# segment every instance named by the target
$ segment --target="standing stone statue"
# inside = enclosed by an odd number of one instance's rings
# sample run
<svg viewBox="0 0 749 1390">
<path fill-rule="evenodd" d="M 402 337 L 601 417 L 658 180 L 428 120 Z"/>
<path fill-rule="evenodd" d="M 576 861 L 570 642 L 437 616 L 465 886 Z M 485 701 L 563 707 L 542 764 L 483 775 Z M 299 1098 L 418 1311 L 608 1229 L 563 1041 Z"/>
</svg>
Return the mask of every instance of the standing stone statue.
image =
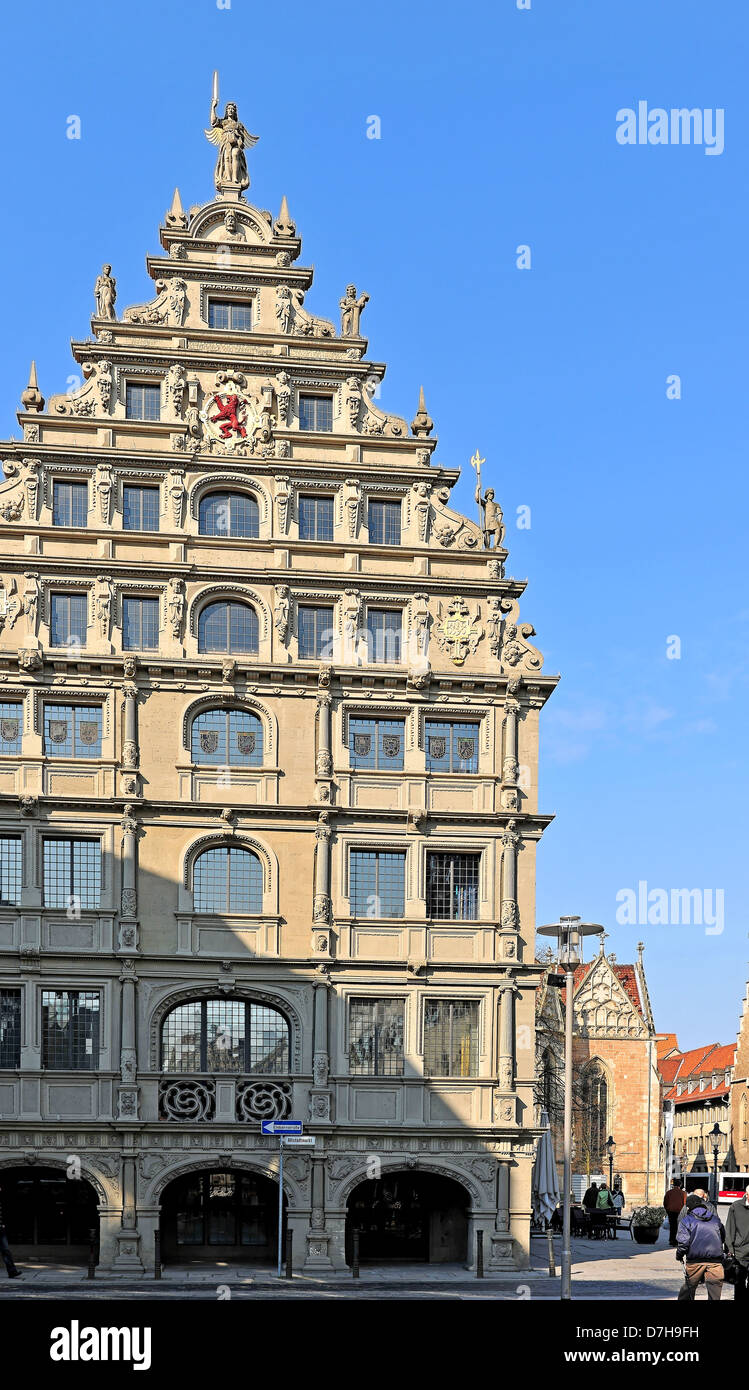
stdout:
<svg viewBox="0 0 749 1390">
<path fill-rule="evenodd" d="M 492 549 L 492 537 L 494 541 L 494 547 L 501 545 L 504 534 L 503 513 L 499 504 L 494 500 L 495 493 L 493 488 L 488 488 L 482 499 L 480 487 L 477 487 L 475 499 L 481 508 L 483 517 L 482 528 L 484 547 L 488 549 Z"/>
<path fill-rule="evenodd" d="M 340 300 L 341 318 L 341 336 L 360 336 L 360 324 L 361 314 L 369 299 L 369 295 L 364 293 L 357 298 L 355 285 L 351 284 L 346 287 L 345 297 Z"/>
<path fill-rule="evenodd" d="M 259 137 L 250 134 L 239 120 L 236 103 L 230 102 L 226 104 L 224 117 L 218 117 L 218 75 L 214 72 L 213 91 L 211 110 L 211 127 L 204 132 L 209 141 L 217 147 L 219 152 L 214 175 L 215 185 L 220 193 L 226 188 L 240 191 L 249 187 L 250 181 L 244 150 L 257 144 Z"/>
<path fill-rule="evenodd" d="M 116 281 L 111 274 L 111 265 L 105 264 L 95 283 L 94 291 L 96 304 L 96 317 L 103 319 L 114 320 L 116 316 L 114 307 L 116 298 Z"/>
</svg>

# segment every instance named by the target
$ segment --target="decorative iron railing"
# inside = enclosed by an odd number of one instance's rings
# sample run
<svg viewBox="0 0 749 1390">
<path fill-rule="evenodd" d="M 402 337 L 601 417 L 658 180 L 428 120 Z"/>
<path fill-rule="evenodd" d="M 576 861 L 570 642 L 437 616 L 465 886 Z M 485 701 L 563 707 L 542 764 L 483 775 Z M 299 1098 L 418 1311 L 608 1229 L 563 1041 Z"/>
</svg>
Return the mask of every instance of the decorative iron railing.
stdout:
<svg viewBox="0 0 749 1390">
<path fill-rule="evenodd" d="M 216 1119 L 216 1079 L 205 1077 L 163 1077 L 159 1086 L 159 1114 L 162 1119 L 187 1122 L 202 1122 Z M 292 1106 L 292 1087 L 289 1081 L 272 1078 L 249 1078 L 235 1077 L 235 1120 L 242 1123 L 255 1123 L 261 1120 L 286 1118 L 290 1115 Z M 229 1078 L 222 1076 L 224 1082 Z"/>
</svg>

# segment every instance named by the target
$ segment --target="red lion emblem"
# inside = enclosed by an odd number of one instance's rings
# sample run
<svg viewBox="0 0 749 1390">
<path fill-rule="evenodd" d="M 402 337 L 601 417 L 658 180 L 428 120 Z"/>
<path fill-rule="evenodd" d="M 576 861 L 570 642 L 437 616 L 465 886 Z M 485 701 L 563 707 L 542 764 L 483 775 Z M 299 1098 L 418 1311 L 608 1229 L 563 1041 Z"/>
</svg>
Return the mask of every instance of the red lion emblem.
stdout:
<svg viewBox="0 0 749 1390">
<path fill-rule="evenodd" d="M 241 439 L 246 437 L 246 429 L 237 416 L 240 405 L 240 398 L 235 394 L 227 396 L 225 404 L 218 395 L 213 396 L 214 402 L 219 408 L 219 413 L 210 417 L 211 423 L 218 423 L 223 439 L 228 439 L 232 432 L 237 433 Z"/>
</svg>

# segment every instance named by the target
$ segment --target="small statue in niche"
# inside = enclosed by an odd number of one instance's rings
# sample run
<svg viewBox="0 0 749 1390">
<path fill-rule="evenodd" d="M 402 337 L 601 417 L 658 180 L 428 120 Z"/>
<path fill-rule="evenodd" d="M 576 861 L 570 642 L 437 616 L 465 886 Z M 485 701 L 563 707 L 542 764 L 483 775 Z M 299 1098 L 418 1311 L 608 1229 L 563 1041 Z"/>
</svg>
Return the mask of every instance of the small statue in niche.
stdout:
<svg viewBox="0 0 749 1390">
<path fill-rule="evenodd" d="M 281 641 L 285 643 L 288 632 L 290 607 L 290 595 L 289 586 L 282 585 L 277 588 L 274 618 L 274 625 Z"/>
<path fill-rule="evenodd" d="M 492 538 L 494 539 L 494 549 L 501 545 L 504 534 L 503 513 L 501 507 L 495 500 L 495 493 L 493 488 L 488 488 L 482 499 L 480 485 L 476 490 L 476 495 L 475 499 L 482 511 L 482 530 L 485 549 L 492 549 Z"/>
<path fill-rule="evenodd" d="M 185 605 L 184 592 L 184 581 L 178 576 L 173 576 L 169 582 L 169 592 L 167 604 L 168 618 L 173 637 L 179 638 L 181 631 Z"/>
<path fill-rule="evenodd" d="M 116 280 L 111 276 L 111 264 L 105 264 L 102 268 L 102 273 L 97 277 L 94 290 L 96 305 L 96 317 L 104 319 L 114 320 L 116 316 L 114 307 L 116 299 Z"/>
<path fill-rule="evenodd" d="M 107 576 L 100 575 L 96 578 L 98 586 L 95 597 L 95 617 L 103 638 L 107 639 L 109 635 L 111 614 L 112 592 L 111 582 Z"/>
<path fill-rule="evenodd" d="M 361 314 L 369 300 L 369 295 L 364 293 L 357 298 L 355 285 L 351 284 L 346 287 L 345 296 L 339 301 L 341 312 L 341 336 L 360 336 L 360 324 Z"/>
<path fill-rule="evenodd" d="M 277 288 L 277 294 L 275 312 L 281 332 L 288 335 L 291 331 L 293 308 L 291 294 L 288 286 L 282 285 Z"/>
</svg>

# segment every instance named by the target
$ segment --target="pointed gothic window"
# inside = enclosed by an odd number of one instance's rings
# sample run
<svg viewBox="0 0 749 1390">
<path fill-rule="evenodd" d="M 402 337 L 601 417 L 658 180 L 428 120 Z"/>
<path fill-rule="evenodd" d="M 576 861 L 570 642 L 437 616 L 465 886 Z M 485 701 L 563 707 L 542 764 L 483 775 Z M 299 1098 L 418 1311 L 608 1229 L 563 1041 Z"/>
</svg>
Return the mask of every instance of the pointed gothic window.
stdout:
<svg viewBox="0 0 749 1390">
<path fill-rule="evenodd" d="M 582 1077 L 580 1107 L 580 1123 L 583 1152 L 592 1167 L 603 1171 L 602 1167 L 605 1157 L 605 1146 L 609 1131 L 608 1122 L 608 1112 L 609 1100 L 606 1076 L 600 1063 L 594 1061 L 585 1070 Z"/>
</svg>

